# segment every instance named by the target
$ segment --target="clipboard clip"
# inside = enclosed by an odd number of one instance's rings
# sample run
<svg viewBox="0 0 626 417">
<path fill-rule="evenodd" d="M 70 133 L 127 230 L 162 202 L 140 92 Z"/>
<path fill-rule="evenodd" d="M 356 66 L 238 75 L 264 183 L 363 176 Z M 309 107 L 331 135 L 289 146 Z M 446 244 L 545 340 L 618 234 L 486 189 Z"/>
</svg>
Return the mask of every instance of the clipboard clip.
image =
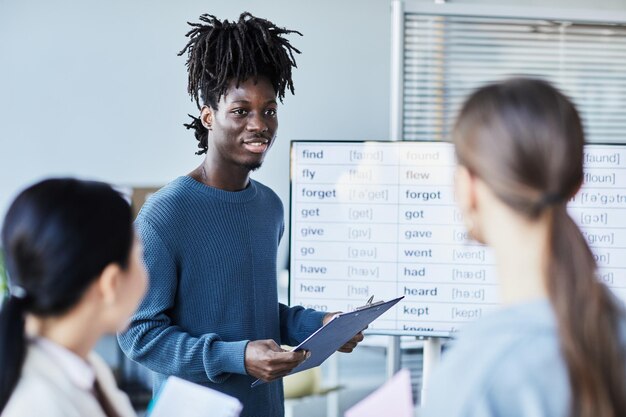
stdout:
<svg viewBox="0 0 626 417">
<path fill-rule="evenodd" d="M 362 306 L 355 308 L 355 311 L 361 310 L 367 308 L 384 303 L 384 301 L 380 300 L 382 301 L 373 302 L 374 296 L 373 294 L 366 302 L 366 304 Z"/>
</svg>

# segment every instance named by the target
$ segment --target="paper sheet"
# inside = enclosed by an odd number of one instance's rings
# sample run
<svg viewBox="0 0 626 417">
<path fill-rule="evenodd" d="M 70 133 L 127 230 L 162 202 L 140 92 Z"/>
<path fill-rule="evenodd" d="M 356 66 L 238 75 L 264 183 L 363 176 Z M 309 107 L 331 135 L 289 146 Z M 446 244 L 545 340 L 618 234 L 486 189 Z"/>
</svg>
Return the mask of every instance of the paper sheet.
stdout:
<svg viewBox="0 0 626 417">
<path fill-rule="evenodd" d="M 242 404 L 235 398 L 209 388 L 175 377 L 169 377 L 166 382 L 157 399 L 154 407 L 148 414 L 149 417 L 238 417 L 242 409 Z"/>
<path fill-rule="evenodd" d="M 410 377 L 410 372 L 406 369 L 402 369 L 381 387 L 364 399 L 346 411 L 344 417 L 379 417 L 383 416 L 406 417 L 414 417 L 414 410 Z"/>
</svg>

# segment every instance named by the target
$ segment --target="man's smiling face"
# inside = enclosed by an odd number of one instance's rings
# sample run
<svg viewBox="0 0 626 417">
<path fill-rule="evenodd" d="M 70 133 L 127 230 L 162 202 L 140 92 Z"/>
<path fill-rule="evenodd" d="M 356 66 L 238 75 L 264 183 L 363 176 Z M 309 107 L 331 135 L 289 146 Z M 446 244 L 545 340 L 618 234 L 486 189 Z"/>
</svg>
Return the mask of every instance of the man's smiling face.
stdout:
<svg viewBox="0 0 626 417">
<path fill-rule="evenodd" d="M 210 126 L 208 142 L 208 154 L 211 161 L 228 171 L 229 168 L 243 167 L 249 170 L 254 170 L 260 167 L 267 152 L 273 143 L 278 126 L 276 94 L 270 81 L 265 77 L 259 76 L 257 82 L 252 78 L 241 83 L 238 87 L 233 79 L 230 84 L 225 94 L 221 96 L 216 109 L 204 107 L 202 117 L 204 123 Z"/>
</svg>

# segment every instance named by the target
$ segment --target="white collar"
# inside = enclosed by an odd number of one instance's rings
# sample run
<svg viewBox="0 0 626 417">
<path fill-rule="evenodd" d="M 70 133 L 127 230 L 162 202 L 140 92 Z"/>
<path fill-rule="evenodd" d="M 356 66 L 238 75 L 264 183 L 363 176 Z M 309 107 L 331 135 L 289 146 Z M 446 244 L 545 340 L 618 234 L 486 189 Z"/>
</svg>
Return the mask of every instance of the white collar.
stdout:
<svg viewBox="0 0 626 417">
<path fill-rule="evenodd" d="M 87 390 L 92 390 L 96 377 L 95 372 L 91 364 L 66 348 L 48 339 L 41 337 L 36 337 L 33 341 L 64 370 L 73 384 L 82 389 Z"/>
</svg>

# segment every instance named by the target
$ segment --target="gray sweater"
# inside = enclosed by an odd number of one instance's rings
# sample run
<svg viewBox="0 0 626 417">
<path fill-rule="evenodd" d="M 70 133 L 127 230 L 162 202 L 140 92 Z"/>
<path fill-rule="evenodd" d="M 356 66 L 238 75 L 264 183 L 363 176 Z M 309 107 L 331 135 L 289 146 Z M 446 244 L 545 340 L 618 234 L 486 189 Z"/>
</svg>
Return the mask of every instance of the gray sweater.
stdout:
<svg viewBox="0 0 626 417">
<path fill-rule="evenodd" d="M 555 316 L 547 299 L 504 308 L 468 326 L 462 333 L 452 348 L 444 356 L 440 366 L 435 373 L 422 416 L 429 417 L 568 417 L 571 392 L 565 363 L 560 351 Z"/>
</svg>

